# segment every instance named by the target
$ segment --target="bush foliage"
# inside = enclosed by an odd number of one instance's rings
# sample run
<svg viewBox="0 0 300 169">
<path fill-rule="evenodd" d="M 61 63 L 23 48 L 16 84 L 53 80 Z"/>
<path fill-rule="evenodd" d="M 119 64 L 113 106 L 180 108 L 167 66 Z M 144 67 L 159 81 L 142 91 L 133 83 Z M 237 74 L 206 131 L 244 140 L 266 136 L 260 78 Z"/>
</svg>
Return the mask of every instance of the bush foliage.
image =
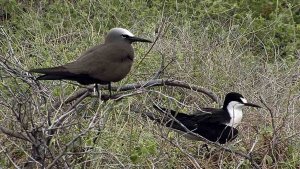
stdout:
<svg viewBox="0 0 300 169">
<path fill-rule="evenodd" d="M 71 1 L 64 0 L 52 1 L 44 0 L 38 1 L 0 0 L 0 140 L 1 144 L 0 161 L 0 168 L 11 168 L 19 166 L 26 166 L 33 156 L 39 153 L 31 151 L 40 146 L 45 154 L 45 164 L 34 163 L 34 167 L 47 166 L 54 162 L 54 167 L 88 168 L 199 168 L 252 168 L 255 161 L 261 168 L 296 168 L 300 166 L 299 118 L 300 102 L 299 98 L 300 82 L 300 2 L 296 0 L 243 0 L 239 1 L 227 0 L 209 0 L 171 1 L 149 0 L 145 1 L 133 0 L 125 0 L 97 1 L 93 0 Z M 56 81 L 35 83 L 27 70 L 34 68 L 56 66 L 72 61 L 88 48 L 103 41 L 106 32 L 113 27 L 123 27 L 142 37 L 157 39 L 153 48 L 147 44 L 138 44 L 134 46 L 136 56 L 134 66 L 127 78 L 113 85 L 121 86 L 127 83 L 150 80 L 164 62 L 165 68 L 160 77 L 180 80 L 206 88 L 222 98 L 229 91 L 241 92 L 248 100 L 265 104 L 264 109 L 245 112 L 238 139 L 225 147 L 231 150 L 251 155 L 251 160 L 210 145 L 210 151 L 204 151 L 200 146 L 205 143 L 187 140 L 176 134 L 147 120 L 139 113 L 132 112 L 132 107 L 138 107 L 144 111 L 152 111 L 151 106 L 154 102 L 186 112 L 198 107 L 218 107 L 219 103 L 212 103 L 210 99 L 194 91 L 168 86 L 142 89 L 141 93 L 132 91 L 125 93 L 131 95 L 119 101 L 111 100 L 103 103 L 92 97 L 86 98 L 74 108 L 69 104 L 58 104 L 80 90 L 77 84 Z M 31 138 L 37 138 L 35 144 L 7 134 L 2 127 L 18 132 L 27 134 L 38 133 Z M 50 129 L 51 123 L 70 112 L 64 123 L 51 138 L 46 134 Z M 89 128 L 93 124 L 97 127 Z M 150 47 L 150 52 L 145 56 Z"/>
</svg>

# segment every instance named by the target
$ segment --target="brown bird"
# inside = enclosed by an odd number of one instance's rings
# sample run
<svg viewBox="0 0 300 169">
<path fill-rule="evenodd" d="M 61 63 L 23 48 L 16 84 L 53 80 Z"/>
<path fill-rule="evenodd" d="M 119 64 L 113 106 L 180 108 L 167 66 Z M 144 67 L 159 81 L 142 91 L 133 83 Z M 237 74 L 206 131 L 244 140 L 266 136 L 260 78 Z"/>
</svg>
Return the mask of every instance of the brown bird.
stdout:
<svg viewBox="0 0 300 169">
<path fill-rule="evenodd" d="M 134 42 L 146 42 L 151 43 L 151 41 L 146 39 L 140 38 L 135 36 L 129 31 L 125 29 L 121 28 L 114 28 L 110 30 L 105 38 L 104 44 L 97 45 L 89 49 L 81 55 L 78 59 L 74 61 L 61 66 L 55 67 L 35 69 L 30 70 L 30 72 L 45 74 L 38 77 L 37 80 L 69 80 L 76 81 L 81 84 L 86 85 L 91 84 L 95 84 L 98 93 L 97 84 L 107 84 L 111 95 L 111 82 L 117 82 L 121 80 L 126 77 L 130 70 L 132 66 L 134 59 L 134 52 L 133 48 L 131 44 Z"/>
</svg>

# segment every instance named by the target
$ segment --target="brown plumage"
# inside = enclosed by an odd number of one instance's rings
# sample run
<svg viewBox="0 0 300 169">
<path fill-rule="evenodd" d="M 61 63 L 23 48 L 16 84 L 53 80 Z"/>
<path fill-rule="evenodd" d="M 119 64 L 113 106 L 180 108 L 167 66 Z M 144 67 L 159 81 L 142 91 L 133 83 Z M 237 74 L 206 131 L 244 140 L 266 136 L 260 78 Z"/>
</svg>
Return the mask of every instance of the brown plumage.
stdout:
<svg viewBox="0 0 300 169">
<path fill-rule="evenodd" d="M 105 43 L 93 47 L 89 49 L 81 55 L 78 59 L 74 61 L 61 66 L 56 67 L 35 69 L 30 70 L 30 72 L 45 74 L 38 77 L 37 80 L 69 80 L 76 81 L 81 84 L 85 85 L 92 84 L 108 84 L 119 81 L 126 77 L 130 70 L 132 66 L 134 59 L 134 51 L 131 43 L 139 41 L 140 42 L 150 42 L 152 41 L 136 37 L 131 33 L 127 30 L 122 28 L 112 28 L 109 32 L 105 39 Z"/>
</svg>

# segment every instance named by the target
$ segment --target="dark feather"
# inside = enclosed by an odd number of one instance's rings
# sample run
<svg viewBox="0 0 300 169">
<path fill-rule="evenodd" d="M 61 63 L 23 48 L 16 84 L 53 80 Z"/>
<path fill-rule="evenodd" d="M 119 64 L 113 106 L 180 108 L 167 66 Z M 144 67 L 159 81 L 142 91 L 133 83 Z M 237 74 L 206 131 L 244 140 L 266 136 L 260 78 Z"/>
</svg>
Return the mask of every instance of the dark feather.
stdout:
<svg viewBox="0 0 300 169">
<path fill-rule="evenodd" d="M 108 82 L 102 81 L 89 76 L 90 75 L 84 74 L 75 74 L 68 71 L 65 67 L 61 66 L 57 67 L 47 68 L 36 69 L 33 69 L 28 72 L 40 73 L 45 75 L 43 75 L 38 77 L 37 80 L 69 80 L 76 81 L 81 84 L 85 85 L 92 84 L 97 84 L 95 83 L 102 84 L 108 84 Z"/>
<path fill-rule="evenodd" d="M 196 120 L 199 122 L 205 121 L 206 122 L 217 123 L 222 124 L 220 123 L 228 122 L 230 121 L 230 117 L 229 114 L 225 113 L 226 112 L 222 109 L 210 108 L 202 108 L 201 110 L 197 110 L 191 115 L 198 119 Z"/>
<path fill-rule="evenodd" d="M 195 113 L 190 115 L 178 112 L 157 106 L 156 104 L 152 106 L 157 110 L 158 110 L 163 117 L 155 117 L 153 113 L 148 113 L 146 114 L 150 119 L 162 124 L 170 128 L 178 130 L 182 132 L 187 132 L 183 125 L 188 129 L 193 132 L 198 134 L 210 141 L 214 142 L 218 142 L 221 144 L 225 144 L 226 142 L 234 140 L 238 134 L 238 130 L 232 127 L 219 123 L 219 121 L 214 119 L 214 117 L 218 119 L 219 113 L 225 113 L 221 111 L 214 113 L 209 113 L 212 109 L 209 108 L 203 109 L 205 111 Z M 178 121 L 183 124 L 182 125 L 173 120 L 172 116 Z M 196 136 L 188 137 L 199 140 Z"/>
</svg>

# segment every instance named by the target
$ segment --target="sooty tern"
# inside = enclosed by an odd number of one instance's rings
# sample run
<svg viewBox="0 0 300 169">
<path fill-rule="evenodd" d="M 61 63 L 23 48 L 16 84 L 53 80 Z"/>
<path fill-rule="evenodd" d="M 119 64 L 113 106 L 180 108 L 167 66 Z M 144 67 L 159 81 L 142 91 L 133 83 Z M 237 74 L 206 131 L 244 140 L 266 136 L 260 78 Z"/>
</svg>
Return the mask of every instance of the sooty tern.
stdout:
<svg viewBox="0 0 300 169">
<path fill-rule="evenodd" d="M 242 109 L 244 106 L 248 106 L 260 108 L 260 106 L 252 103 L 248 103 L 246 99 L 239 93 L 231 92 L 226 95 L 224 103 L 222 108 L 218 109 L 214 108 L 203 108 L 190 115 L 178 112 L 164 108 L 154 105 L 155 109 L 162 114 L 164 114 L 164 118 L 160 118 L 149 112 L 145 113 L 149 118 L 155 121 L 163 124 L 167 127 L 174 129 L 180 133 L 184 133 L 184 136 L 190 139 L 201 140 L 201 138 L 194 134 L 195 133 L 205 138 L 210 141 L 219 143 L 224 144 L 235 139 L 238 134 L 237 125 L 241 122 L 243 113 L 242 114 Z M 186 129 L 191 130 L 187 131 Z M 184 125 L 185 127 L 181 126 Z M 194 133 L 189 132 L 191 131 Z"/>
</svg>

